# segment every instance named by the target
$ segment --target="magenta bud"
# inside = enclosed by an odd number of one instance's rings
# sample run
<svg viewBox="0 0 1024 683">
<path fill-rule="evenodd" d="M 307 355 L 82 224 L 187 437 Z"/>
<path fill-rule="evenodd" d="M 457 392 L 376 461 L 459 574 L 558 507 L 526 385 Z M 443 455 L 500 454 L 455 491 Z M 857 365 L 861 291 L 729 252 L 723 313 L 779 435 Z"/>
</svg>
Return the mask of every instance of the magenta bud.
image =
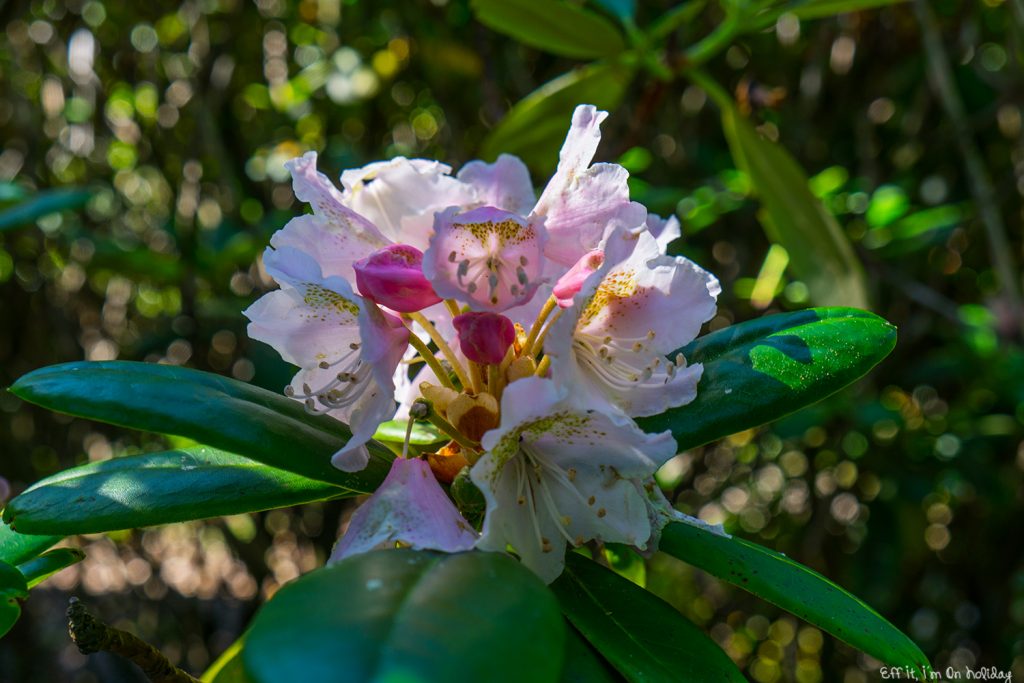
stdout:
<svg viewBox="0 0 1024 683">
<path fill-rule="evenodd" d="M 593 250 L 585 255 L 557 281 L 553 289 L 553 294 L 559 306 L 565 308 L 572 305 L 573 297 L 579 292 L 587 278 L 603 265 L 604 257 L 603 250 Z"/>
<path fill-rule="evenodd" d="M 359 293 L 375 302 L 392 310 L 405 313 L 416 312 L 442 301 L 422 272 L 423 253 L 414 247 L 402 244 L 396 244 L 385 247 L 354 263 L 356 284 Z"/>
<path fill-rule="evenodd" d="M 503 315 L 487 312 L 470 312 L 454 317 L 453 324 L 458 333 L 460 346 L 463 353 L 469 360 L 483 364 L 497 364 L 501 362 L 515 339 L 515 328 L 511 320 Z"/>
</svg>

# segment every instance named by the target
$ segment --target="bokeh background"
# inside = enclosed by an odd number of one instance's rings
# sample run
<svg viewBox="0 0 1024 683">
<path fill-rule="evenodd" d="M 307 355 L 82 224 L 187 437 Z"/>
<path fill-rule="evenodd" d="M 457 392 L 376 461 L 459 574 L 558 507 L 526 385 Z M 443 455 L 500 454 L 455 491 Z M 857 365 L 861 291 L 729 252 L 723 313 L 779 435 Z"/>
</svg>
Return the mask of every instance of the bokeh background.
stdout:
<svg viewBox="0 0 1024 683">
<path fill-rule="evenodd" d="M 741 39 L 706 65 L 722 85 L 754 96 L 753 118 L 797 158 L 855 246 L 868 275 L 872 308 L 901 330 L 897 349 L 866 380 L 782 421 L 682 454 L 661 472 L 679 507 L 813 567 L 861 597 L 918 641 L 936 668 L 994 666 L 1024 678 L 1024 365 L 1019 298 L 1024 184 L 1024 27 L 1019 0 L 933 0 L 805 22 L 786 15 L 764 31 Z M 474 157 L 510 107 L 542 84 L 581 64 L 527 47 L 476 22 L 467 0 L 197 0 L 130 3 L 95 0 L 10 0 L 0 5 L 0 375 L 1 386 L 40 366 L 78 359 L 131 359 L 187 365 L 281 390 L 290 372 L 269 349 L 246 338 L 241 310 L 269 285 L 257 262 L 270 234 L 298 211 L 282 162 L 316 149 L 328 174 L 392 155 L 435 157 L 457 166 Z M 196 674 L 237 637 L 256 608 L 280 585 L 323 563 L 351 503 L 336 503 L 75 539 L 88 558 L 34 591 L 16 628 L 0 642 L 0 681 L 141 681 L 138 671 L 106 655 L 81 656 L 67 637 L 63 613 L 69 595 L 78 595 L 104 620 L 137 633 Z M 809 305 L 808 286 L 778 269 L 744 176 L 734 168 L 713 102 L 692 83 L 639 77 L 612 112 L 598 157 L 630 168 L 636 198 L 683 221 L 685 239 L 675 247 L 722 278 L 721 310 L 708 328 Z M 658 556 L 631 574 L 707 629 L 753 681 L 878 681 L 878 664 L 793 617 L 668 557 Z M 0 392 L 0 471 L 5 495 L 72 464 L 162 448 L 167 440 L 52 414 Z M 923 49 L 927 38 L 944 47 L 961 116 L 952 118 L 927 75 L 936 55 Z M 682 48 L 711 31 L 722 14 L 711 7 L 677 28 L 668 45 Z M 640 3 L 641 27 L 671 7 L 662 0 Z M 544 159 L 533 162 L 536 185 L 544 182 Z M 978 193 L 978 159 L 991 192 Z M 40 204 L 65 210 L 38 217 Z"/>
</svg>

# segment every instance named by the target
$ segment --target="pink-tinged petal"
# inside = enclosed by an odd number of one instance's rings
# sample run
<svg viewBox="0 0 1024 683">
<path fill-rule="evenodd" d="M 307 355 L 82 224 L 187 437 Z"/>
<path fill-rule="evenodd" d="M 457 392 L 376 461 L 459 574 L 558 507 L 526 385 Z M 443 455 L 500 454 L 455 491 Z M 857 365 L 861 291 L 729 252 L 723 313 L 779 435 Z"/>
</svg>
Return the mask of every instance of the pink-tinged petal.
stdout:
<svg viewBox="0 0 1024 683">
<path fill-rule="evenodd" d="M 424 275 L 422 267 L 423 255 L 417 248 L 407 245 L 390 245 L 355 263 L 356 283 L 360 293 L 379 304 L 395 311 L 409 313 L 419 311 L 442 301 Z"/>
<path fill-rule="evenodd" d="M 354 513 L 347 530 L 332 552 L 327 564 L 340 561 L 351 556 L 383 548 L 392 548 L 398 543 L 417 549 L 427 549 L 453 553 L 472 550 L 478 536 L 448 498 L 432 473 L 429 465 L 425 460 L 397 458 L 388 475 L 374 494 Z"/>
<path fill-rule="evenodd" d="M 347 206 L 372 221 L 390 241 L 412 245 L 421 250 L 426 249 L 432 230 L 434 213 L 450 206 L 471 206 L 476 204 L 476 192 L 473 187 L 449 175 L 451 167 L 435 161 L 397 157 L 388 161 L 372 163 L 364 167 L 343 172 L 341 180 L 345 189 L 344 200 Z"/>
<path fill-rule="evenodd" d="M 462 167 L 457 176 L 459 180 L 464 182 L 475 188 L 478 202 L 486 206 L 490 206 L 521 215 L 528 215 L 536 202 L 536 199 L 528 169 L 518 157 L 502 153 L 494 163 L 490 164 L 480 161 L 472 161 Z"/>
<path fill-rule="evenodd" d="M 544 217 L 550 239 L 545 254 L 551 259 L 566 266 L 574 264 L 587 252 L 597 248 L 613 227 L 622 226 L 631 230 L 644 226 L 647 214 L 642 205 L 629 201 L 628 174 L 621 166 L 610 164 L 590 165 L 601 138 L 600 125 L 608 114 L 590 105 L 580 105 L 575 110 L 569 132 L 561 150 L 558 167 L 542 193 L 533 212 Z"/>
<path fill-rule="evenodd" d="M 474 310 L 497 312 L 523 304 L 531 298 L 541 283 L 544 264 L 543 253 L 547 235 L 540 221 L 525 219 L 517 215 L 491 207 L 482 207 L 461 214 L 453 207 L 436 215 L 433 235 L 424 258 L 424 272 L 440 296 L 466 302 Z"/>
<path fill-rule="evenodd" d="M 584 283 L 572 306 L 553 325 L 545 340 L 545 352 L 552 357 L 552 378 L 560 383 L 580 387 L 579 398 L 588 407 L 601 410 L 613 409 L 631 417 L 653 415 L 694 400 L 703 366 L 687 366 L 685 359 L 664 357 L 695 338 L 702 324 L 713 316 L 719 287 L 716 279 L 686 259 L 661 255 L 657 239 L 645 232 L 635 235 L 615 234 L 610 238 L 604 265 Z M 619 237 L 636 241 L 634 249 L 623 248 Z"/>
<path fill-rule="evenodd" d="M 341 194 L 326 176 L 316 170 L 317 154 L 310 152 L 285 164 L 292 176 L 294 193 L 299 200 L 310 204 L 313 209 L 312 221 L 303 216 L 296 225 L 290 224 L 272 238 L 272 246 L 294 246 L 316 256 L 325 275 L 339 275 L 351 280 L 351 263 L 390 243 L 373 223 L 345 205 Z M 319 231 L 312 228 L 319 225 Z"/>
<path fill-rule="evenodd" d="M 560 307 L 566 308 L 572 305 L 573 298 L 580 290 L 587 279 L 600 268 L 604 260 L 604 250 L 593 250 L 586 254 L 556 282 L 552 292 Z"/>
<path fill-rule="evenodd" d="M 461 351 L 469 360 L 483 364 L 498 364 L 504 359 L 509 348 L 515 340 L 515 330 L 513 322 L 503 315 L 486 312 L 471 312 L 454 317 L 453 324 L 458 333 Z"/>
</svg>

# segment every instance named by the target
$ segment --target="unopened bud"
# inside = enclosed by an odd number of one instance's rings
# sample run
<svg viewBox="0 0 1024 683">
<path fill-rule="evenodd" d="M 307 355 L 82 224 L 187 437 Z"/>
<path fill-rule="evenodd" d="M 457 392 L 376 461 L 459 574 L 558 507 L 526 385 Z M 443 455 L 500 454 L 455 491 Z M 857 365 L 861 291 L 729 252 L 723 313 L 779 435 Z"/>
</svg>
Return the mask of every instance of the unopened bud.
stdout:
<svg viewBox="0 0 1024 683">
<path fill-rule="evenodd" d="M 407 313 L 416 312 L 442 301 L 424 275 L 422 269 L 423 253 L 410 245 L 394 244 L 383 248 L 354 264 L 356 284 L 360 294 L 392 310 Z"/>
<path fill-rule="evenodd" d="M 488 393 L 481 393 L 473 396 L 463 393 L 449 403 L 447 407 L 447 419 L 460 433 L 474 442 L 478 442 L 486 432 L 498 426 L 499 420 L 499 406 L 495 397 Z"/>
<path fill-rule="evenodd" d="M 507 380 L 510 383 L 516 380 L 534 375 L 537 368 L 536 362 L 530 357 L 522 357 L 513 361 L 509 366 L 506 374 Z"/>
<path fill-rule="evenodd" d="M 485 312 L 470 312 L 455 317 L 452 322 L 458 333 L 460 346 L 463 353 L 469 360 L 484 364 L 497 364 L 501 362 L 515 339 L 515 328 L 511 320 L 500 314 Z"/>
<path fill-rule="evenodd" d="M 573 297 L 579 292 L 587 278 L 600 268 L 604 260 L 604 253 L 600 250 L 594 250 L 581 257 L 579 261 L 556 282 L 552 292 L 560 307 L 565 308 L 572 305 Z"/>
</svg>

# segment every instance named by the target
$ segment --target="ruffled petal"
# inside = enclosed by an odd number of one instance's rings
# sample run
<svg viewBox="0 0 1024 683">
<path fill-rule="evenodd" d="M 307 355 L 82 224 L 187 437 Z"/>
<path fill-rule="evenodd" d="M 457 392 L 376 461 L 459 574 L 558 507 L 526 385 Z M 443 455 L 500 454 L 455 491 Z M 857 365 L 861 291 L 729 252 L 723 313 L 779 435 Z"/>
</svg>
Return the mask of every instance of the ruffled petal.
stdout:
<svg viewBox="0 0 1024 683">
<path fill-rule="evenodd" d="M 536 199 L 529 172 L 524 163 L 517 157 L 502 153 L 492 165 L 481 161 L 471 161 L 460 169 L 457 178 L 476 189 L 477 201 L 486 206 L 491 206 L 520 215 L 527 215 L 536 203 Z"/>
<path fill-rule="evenodd" d="M 390 241 L 411 245 L 422 251 L 426 249 L 433 224 L 434 213 L 450 206 L 471 206 L 476 204 L 476 192 L 473 187 L 449 175 L 452 167 L 435 161 L 397 157 L 389 161 L 378 162 L 344 172 L 340 178 L 345 189 L 343 199 L 347 206 L 372 221 Z"/>
</svg>

